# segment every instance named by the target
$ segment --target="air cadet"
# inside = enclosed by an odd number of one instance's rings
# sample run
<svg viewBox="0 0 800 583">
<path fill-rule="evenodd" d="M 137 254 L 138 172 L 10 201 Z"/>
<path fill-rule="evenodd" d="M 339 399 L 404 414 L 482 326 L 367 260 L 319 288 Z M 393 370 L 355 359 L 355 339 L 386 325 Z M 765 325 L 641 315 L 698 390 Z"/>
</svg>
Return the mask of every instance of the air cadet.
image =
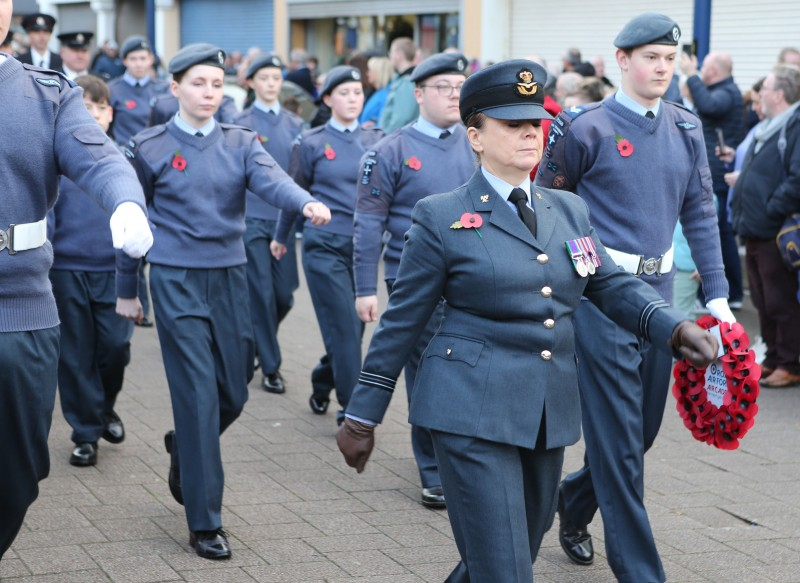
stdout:
<svg viewBox="0 0 800 583">
<path fill-rule="evenodd" d="M 53 247 L 53 263 L 50 276 L 62 326 L 58 374 L 58 382 L 62 411 L 72 430 L 72 440 L 75 446 L 69 459 L 70 464 L 77 466 L 91 466 L 97 463 L 99 437 L 115 445 L 125 439 L 124 425 L 114 410 L 116 399 L 123 385 L 124 370 L 130 359 L 130 342 L 134 323 L 117 315 L 117 308 L 138 314 L 141 309 L 137 299 L 136 278 L 137 261 L 114 249 L 106 224 L 110 215 L 99 207 L 69 178 L 62 176 L 59 181 L 59 198 L 48 214 L 48 237 Z M 84 90 L 84 103 L 103 131 L 107 132 L 113 116 L 108 89 L 103 80 L 92 75 L 76 78 L 76 84 Z"/>
<path fill-rule="evenodd" d="M 177 99 L 169 92 L 156 95 L 152 98 L 150 104 L 150 110 L 147 122 L 146 127 L 151 127 L 169 122 L 172 117 L 179 111 L 179 105 Z M 222 123 L 232 123 L 239 112 L 235 102 L 230 96 L 224 95 L 220 106 L 213 118 Z"/>
<path fill-rule="evenodd" d="M 362 472 L 374 444 L 374 424 L 382 421 L 398 377 L 441 298 L 445 297 L 445 316 L 422 357 L 409 410 L 410 423 L 430 429 L 453 532 L 461 560 L 446 581 L 454 583 L 532 583 L 532 569 L 543 535 L 552 522 L 565 447 L 579 440 L 580 424 L 572 315 L 584 295 L 632 333 L 651 340 L 669 356 L 671 344 L 702 364 L 716 356 L 716 339 L 672 309 L 649 286 L 617 268 L 594 233 L 586 204 L 570 193 L 532 187 L 529 175 L 541 155 L 541 120 L 550 117 L 543 106 L 546 70 L 530 60 L 512 60 L 490 66 L 467 79 L 461 92 L 460 111 L 471 147 L 482 163 L 468 183 L 448 193 L 426 197 L 416 204 L 389 304 L 375 333 L 336 441 L 348 464 Z"/>
<path fill-rule="evenodd" d="M 46 241 L 45 213 L 56 201 L 59 173 L 69 177 L 111 215 L 110 224 L 114 246 L 137 258 L 147 251 L 153 239 L 143 210 L 144 200 L 135 174 L 84 107 L 80 93 L 63 76 L 23 64 L 5 54 L 0 54 L 0 184 L 4 202 L 0 205 L 0 383 L 0 439 L 4 445 L 0 468 L 0 556 L 6 552 L 22 525 L 26 511 L 38 495 L 38 482 L 49 474 L 48 439 L 55 399 L 59 345 L 59 321 L 48 273 L 52 260 L 51 246 Z M 13 7 L 9 0 L 0 0 L 0 38 L 8 33 Z"/>
<path fill-rule="evenodd" d="M 361 363 L 361 342 L 363 327 L 355 311 L 355 293 L 353 279 L 353 216 L 355 208 L 356 186 L 360 158 L 384 135 L 382 130 L 360 128 L 357 121 L 365 102 L 359 69 L 348 66 L 336 66 L 328 72 L 321 91 L 323 102 L 331 108 L 333 117 L 324 125 L 304 132 L 295 142 L 290 163 L 290 173 L 297 183 L 331 208 L 332 218 L 329 224 L 319 228 L 305 228 L 303 234 L 303 265 L 309 290 L 324 343 L 326 352 L 312 373 L 312 394 L 308 403 L 315 414 L 324 414 L 328 409 L 330 392 L 335 387 L 337 399 L 343 410 L 356 381 Z M 279 258 L 285 254 L 291 228 L 296 218 L 296 214 L 281 212 L 277 232 L 271 246 L 274 255 Z M 337 412 L 337 424 L 342 422 L 344 410 Z"/>
<path fill-rule="evenodd" d="M 293 292 L 299 286 L 295 245 L 289 245 L 285 256 L 279 261 L 271 256 L 269 246 L 275 235 L 279 210 L 248 191 L 247 198 L 245 246 L 247 257 L 247 274 L 256 349 L 263 375 L 262 386 L 269 393 L 283 393 L 286 385 L 280 372 L 281 354 L 277 336 L 278 326 L 293 305 Z M 303 119 L 280 106 L 279 97 L 283 81 L 283 63 L 277 55 L 261 55 L 251 64 L 246 73 L 247 84 L 254 89 L 255 99 L 254 104 L 236 118 L 235 123 L 257 132 L 259 141 L 281 167 L 288 171 L 293 141 L 303 130 Z M 293 230 L 288 235 L 289 240 L 293 240 Z"/>
<path fill-rule="evenodd" d="M 49 50 L 49 45 L 56 20 L 52 15 L 42 13 L 28 14 L 22 20 L 22 25 L 28 35 L 30 50 L 17 56 L 20 62 L 51 70 L 62 71 L 62 61 L 59 55 Z"/>
<path fill-rule="evenodd" d="M 89 73 L 90 57 L 89 49 L 94 33 L 90 32 L 73 32 L 59 34 L 58 38 L 61 44 L 60 51 L 60 56 L 62 60 L 62 69 L 65 75 L 71 80 Z"/>
<path fill-rule="evenodd" d="M 644 13 L 626 24 L 615 40 L 617 62 L 621 70 L 622 86 L 613 96 L 599 103 L 568 108 L 553 121 L 535 184 L 573 191 L 586 202 L 598 233 L 613 261 L 648 284 L 666 300 L 671 301 L 673 274 L 672 234 L 679 217 L 700 275 L 709 310 L 719 320 L 735 322 L 727 303 L 728 288 L 722 263 L 711 180 L 700 121 L 696 115 L 682 107 L 661 99 L 672 78 L 680 29 L 670 17 L 657 13 Z M 583 468 L 567 476 L 559 489 L 560 545 L 576 564 L 592 564 L 594 551 L 587 527 L 599 506 L 603 517 L 608 561 L 619 582 L 664 582 L 665 576 L 644 505 L 643 454 L 652 445 L 662 420 L 670 380 L 671 358 L 651 342 L 642 342 L 589 302 L 583 302 L 574 314 L 586 455 Z"/>
<path fill-rule="evenodd" d="M 414 95 L 419 106 L 420 115 L 416 121 L 385 137 L 362 158 L 354 222 L 354 268 L 356 287 L 356 311 L 363 322 L 374 322 L 378 316 L 377 284 L 379 259 L 383 250 L 385 282 L 390 295 L 396 276 L 406 232 L 410 227 L 413 207 L 421 199 L 431 194 L 450 191 L 468 180 L 475 168 L 475 159 L 459 117 L 458 100 L 468 67 L 468 60 L 459 53 L 440 53 L 427 58 L 414 69 L 410 79 L 415 85 Z M 422 484 L 422 504 L 434 508 L 444 507 L 444 498 L 429 431 L 420 427 L 412 426 L 412 445 Z M 416 372 L 421 355 L 440 323 L 442 308 L 438 307 L 418 342 L 404 371 L 407 395 L 410 402 Z"/>
<path fill-rule="evenodd" d="M 152 100 L 157 96 L 166 92 L 167 86 L 164 82 L 151 79 L 150 72 L 154 59 L 149 40 L 141 36 L 132 36 L 124 41 L 121 47 L 120 55 L 127 70 L 123 75 L 109 82 L 109 90 L 111 94 L 111 104 L 114 111 L 114 121 L 112 129 L 112 136 L 118 144 L 125 145 L 132 136 L 146 128 Z"/>
<path fill-rule="evenodd" d="M 330 216 L 328 209 L 295 184 L 261 146 L 256 133 L 242 127 L 218 123 L 213 117 L 222 100 L 225 52 L 210 44 L 191 44 L 180 50 L 169 63 L 172 93 L 177 97 L 181 108 L 171 122 L 148 129 L 132 137 L 128 154 L 143 186 L 157 235 L 148 258 L 156 321 L 172 402 L 175 430 L 165 434 L 165 445 L 170 457 L 169 488 L 178 503 L 184 504 L 190 534 L 189 543 L 199 556 L 209 559 L 228 559 L 232 554 L 222 525 L 221 511 L 224 480 L 220 448 L 220 435 L 239 416 L 248 397 L 247 385 L 253 374 L 254 351 L 246 285 L 244 244 L 246 192 L 248 188 L 269 204 L 304 214 L 312 224 L 326 223 Z"/>
</svg>

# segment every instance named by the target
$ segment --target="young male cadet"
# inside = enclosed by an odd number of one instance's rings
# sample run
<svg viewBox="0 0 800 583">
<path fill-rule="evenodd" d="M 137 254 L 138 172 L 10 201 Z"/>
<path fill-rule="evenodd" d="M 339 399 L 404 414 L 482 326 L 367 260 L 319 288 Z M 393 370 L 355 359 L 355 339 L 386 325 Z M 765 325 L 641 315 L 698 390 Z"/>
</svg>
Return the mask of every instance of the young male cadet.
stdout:
<svg viewBox="0 0 800 583">
<path fill-rule="evenodd" d="M 417 66 L 411 74 L 410 81 L 415 84 L 414 94 L 420 113 L 417 121 L 383 138 L 362 158 L 354 221 L 354 264 L 356 288 L 356 309 L 362 322 L 372 322 L 378 319 L 377 281 L 379 259 L 383 252 L 384 276 L 389 295 L 394 284 L 404 243 L 404 235 L 411 226 L 411 213 L 416 203 L 427 195 L 450 191 L 467 182 L 475 168 L 475 159 L 460 120 L 459 97 L 469 63 L 463 55 L 455 53 L 441 53 L 429 57 Z M 421 500 L 424 506 L 442 508 L 445 502 L 430 434 L 426 428 L 412 426 L 412 445 L 422 484 Z M 405 370 L 406 390 L 410 402 L 417 369 L 424 349 L 440 324 L 443 309 L 440 305 L 419 339 Z"/>
<path fill-rule="evenodd" d="M 109 90 L 111 94 L 111 104 L 114 111 L 114 122 L 112 128 L 113 139 L 120 145 L 125 145 L 132 136 L 146 128 L 152 101 L 157 95 L 165 93 L 168 87 L 164 82 L 151 80 L 150 73 L 154 58 L 149 41 L 141 36 L 132 36 L 124 41 L 121 48 L 120 55 L 127 70 L 123 75 L 109 82 Z"/>
<path fill-rule="evenodd" d="M 23 523 L 28 508 L 38 496 L 38 482 L 49 474 L 48 439 L 55 399 L 59 345 L 59 318 L 48 275 L 53 252 L 46 240 L 45 214 L 56 201 L 59 173 L 69 177 L 90 194 L 93 200 L 112 214 L 110 224 L 114 246 L 137 258 L 147 251 L 153 240 L 143 209 L 144 195 L 133 171 L 86 110 L 79 91 L 58 74 L 20 63 L 8 55 L 0 53 L 0 191 L 4 194 L 0 210 L 0 410 L 0 439 L 4 445 L 0 466 L 0 559 L 10 546 Z M 13 10 L 11 0 L 0 0 L 0 39 L 7 34 Z"/>
<path fill-rule="evenodd" d="M 277 336 L 278 327 L 293 305 L 293 292 L 299 285 L 295 245 L 288 245 L 286 254 L 280 261 L 271 256 L 269 246 L 276 233 L 279 210 L 248 191 L 247 196 L 245 247 L 247 255 L 247 276 L 256 347 L 263 376 L 262 387 L 268 392 L 279 394 L 285 392 L 284 380 L 280 373 L 281 354 Z M 256 131 L 261 143 L 283 170 L 288 171 L 293 142 L 303 129 L 303 119 L 280 106 L 279 97 L 283 81 L 283 63 L 277 55 L 263 55 L 252 63 L 246 73 L 247 84 L 255 91 L 255 103 L 235 118 L 234 123 Z"/>
<path fill-rule="evenodd" d="M 671 300 L 673 272 L 672 234 L 679 217 L 702 280 L 709 311 L 721 321 L 735 322 L 726 300 L 728 289 L 723 268 L 711 179 L 700 120 L 685 108 L 661 99 L 672 77 L 680 29 L 670 17 L 657 13 L 644 13 L 627 23 L 615 40 L 622 81 L 619 91 L 602 102 L 566 109 L 552 123 L 535 184 L 574 191 L 588 204 L 595 228 L 613 261 L 651 285 L 667 301 Z M 618 580 L 624 583 L 664 582 L 665 576 L 644 505 L 643 458 L 658 433 L 669 388 L 671 357 L 614 324 L 587 301 L 574 314 L 586 456 L 584 468 L 567 476 L 559 488 L 560 543 L 569 557 L 578 564 L 591 564 L 594 552 L 587 526 L 599 506 L 603 516 L 608 561 Z"/>
</svg>

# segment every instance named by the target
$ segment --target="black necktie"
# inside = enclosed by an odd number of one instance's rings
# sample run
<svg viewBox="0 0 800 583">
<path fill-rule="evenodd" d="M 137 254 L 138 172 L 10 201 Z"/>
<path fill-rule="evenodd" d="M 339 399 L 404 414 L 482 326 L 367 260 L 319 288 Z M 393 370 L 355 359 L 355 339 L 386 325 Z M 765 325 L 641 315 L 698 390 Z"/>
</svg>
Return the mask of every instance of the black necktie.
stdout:
<svg viewBox="0 0 800 583">
<path fill-rule="evenodd" d="M 198 130 L 194 135 L 197 137 L 201 138 L 205 136 L 204 135 L 201 131 Z"/>
<path fill-rule="evenodd" d="M 644 116 L 650 119 L 654 119 L 655 118 L 655 114 L 652 111 L 648 110 Z"/>
<path fill-rule="evenodd" d="M 536 236 L 536 219 L 534 211 L 527 205 L 528 199 L 526 192 L 520 188 L 514 188 L 509 196 L 508 200 L 516 206 L 520 218 L 535 238 Z"/>
<path fill-rule="evenodd" d="M 445 130 L 440 134 L 439 139 L 446 139 L 450 137 L 451 133 L 449 130 Z"/>
</svg>

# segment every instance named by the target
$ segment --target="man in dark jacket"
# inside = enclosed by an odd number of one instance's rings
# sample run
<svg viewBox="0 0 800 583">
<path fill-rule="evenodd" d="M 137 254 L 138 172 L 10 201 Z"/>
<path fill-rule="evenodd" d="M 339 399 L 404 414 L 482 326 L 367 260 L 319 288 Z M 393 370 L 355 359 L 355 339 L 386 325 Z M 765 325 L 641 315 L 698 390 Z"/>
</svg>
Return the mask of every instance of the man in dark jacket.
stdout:
<svg viewBox="0 0 800 583">
<path fill-rule="evenodd" d="M 743 295 L 741 264 L 735 239 L 728 220 L 726 211 L 728 187 L 724 180 L 725 166 L 715 153 L 718 140 L 717 131 L 721 129 L 726 145 L 735 149 L 742 137 L 742 120 L 743 102 L 741 94 L 732 76 L 732 61 L 729 55 L 721 53 L 709 53 L 704 59 L 702 67 L 698 72 L 697 57 L 681 53 L 680 69 L 688 77 L 687 83 L 695 109 L 703 123 L 703 131 L 713 183 L 713 189 L 718 199 L 718 220 L 724 265 L 730 291 L 729 302 L 732 309 L 741 307 Z"/>
<path fill-rule="evenodd" d="M 732 219 L 734 230 L 746 241 L 746 265 L 752 300 L 758 312 L 761 331 L 767 350 L 762 366 L 761 386 L 782 388 L 800 384 L 800 304 L 797 300 L 798 274 L 787 269 L 784 265 L 775 243 L 775 237 L 787 216 L 800 211 L 800 89 L 800 71 L 795 67 L 777 66 L 766 78 L 759 93 L 765 118 L 758 127 L 735 184 L 732 199 Z M 785 136 L 785 148 L 778 145 Z"/>
</svg>

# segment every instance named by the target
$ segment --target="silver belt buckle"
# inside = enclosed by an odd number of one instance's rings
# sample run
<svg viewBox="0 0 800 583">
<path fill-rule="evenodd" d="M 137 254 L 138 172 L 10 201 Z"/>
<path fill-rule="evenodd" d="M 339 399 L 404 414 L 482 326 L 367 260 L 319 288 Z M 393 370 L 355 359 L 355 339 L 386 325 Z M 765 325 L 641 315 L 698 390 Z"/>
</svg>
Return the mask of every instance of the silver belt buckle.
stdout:
<svg viewBox="0 0 800 583">
<path fill-rule="evenodd" d="M 9 254 L 12 255 L 16 253 L 13 249 L 13 230 L 15 225 L 11 224 L 7 231 L 0 229 L 0 251 L 7 249 Z"/>
<path fill-rule="evenodd" d="M 638 270 L 639 274 L 643 273 L 648 276 L 656 274 L 660 275 L 660 271 L 663 255 L 658 258 L 651 258 L 645 259 L 641 256 L 639 268 Z"/>
</svg>

